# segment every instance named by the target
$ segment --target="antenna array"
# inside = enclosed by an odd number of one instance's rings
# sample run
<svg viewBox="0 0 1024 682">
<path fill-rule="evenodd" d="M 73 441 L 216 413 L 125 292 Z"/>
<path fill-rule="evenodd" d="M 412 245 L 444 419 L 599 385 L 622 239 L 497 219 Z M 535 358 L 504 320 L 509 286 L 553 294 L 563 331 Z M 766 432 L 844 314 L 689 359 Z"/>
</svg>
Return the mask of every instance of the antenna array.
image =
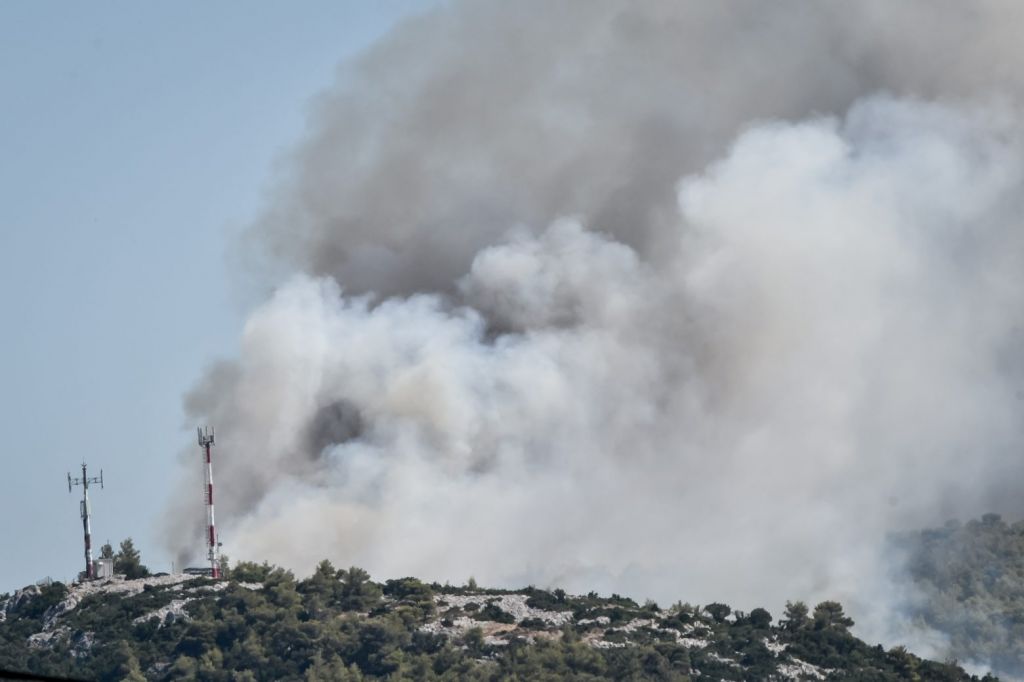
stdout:
<svg viewBox="0 0 1024 682">
<path fill-rule="evenodd" d="M 99 484 L 103 490 L 103 474 L 102 469 L 99 477 L 88 477 L 87 472 L 87 465 L 84 461 L 81 466 L 83 476 L 72 478 L 69 471 L 67 475 L 69 494 L 74 486 L 83 486 L 83 497 L 80 505 L 84 536 L 84 555 L 86 566 L 84 575 L 87 580 L 91 580 L 95 577 L 95 573 L 92 556 L 91 537 L 91 526 L 90 521 L 91 511 L 88 492 L 90 484 Z"/>
</svg>

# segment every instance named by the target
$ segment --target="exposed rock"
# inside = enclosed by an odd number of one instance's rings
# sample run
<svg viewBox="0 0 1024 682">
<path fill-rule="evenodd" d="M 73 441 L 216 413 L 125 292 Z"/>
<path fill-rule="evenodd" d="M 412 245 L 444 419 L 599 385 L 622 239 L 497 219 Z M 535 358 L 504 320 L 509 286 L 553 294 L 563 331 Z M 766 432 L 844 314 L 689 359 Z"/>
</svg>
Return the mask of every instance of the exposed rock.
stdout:
<svg viewBox="0 0 1024 682">
<path fill-rule="evenodd" d="M 475 604 L 481 608 L 488 604 L 492 604 L 510 615 L 519 623 L 526 619 L 538 619 L 554 626 L 559 626 L 572 621 L 572 613 L 567 611 L 551 611 L 533 608 L 527 605 L 528 595 L 516 594 L 490 595 L 486 594 L 477 595 L 445 595 L 434 598 L 436 602 L 445 601 L 451 607 L 458 607 L 463 609 L 470 604 Z"/>
<path fill-rule="evenodd" d="M 89 655 L 95 642 L 95 633 L 90 631 L 85 632 L 78 632 L 71 640 L 71 655 L 75 657 L 80 657 Z"/>
<path fill-rule="evenodd" d="M 138 617 L 133 620 L 133 625 L 155 619 L 159 619 L 160 622 L 158 627 L 162 627 L 178 621 L 189 621 L 190 617 L 185 609 L 185 605 L 195 598 L 186 598 L 173 600 L 167 605 L 142 616 Z"/>
<path fill-rule="evenodd" d="M 44 615 L 44 631 L 51 629 L 62 616 L 75 609 L 84 598 L 97 594 L 119 594 L 126 596 L 140 593 L 147 587 L 163 587 L 172 586 L 196 579 L 198 576 L 183 574 L 155 576 L 131 580 L 126 579 L 122 576 L 117 576 L 101 581 L 94 581 L 72 584 L 65 599 L 49 608 Z"/>
<path fill-rule="evenodd" d="M 787 679 L 796 680 L 825 680 L 832 671 L 831 669 L 824 669 L 805 662 L 794 659 L 791 663 L 780 663 L 777 668 L 778 672 Z"/>
<path fill-rule="evenodd" d="M 37 648 L 50 647 L 57 642 L 66 638 L 71 631 L 65 627 L 59 627 L 52 630 L 44 631 L 31 635 L 26 639 L 30 648 Z"/>
<path fill-rule="evenodd" d="M 13 595 L 5 601 L 4 610 L 5 616 L 8 614 L 16 614 L 30 601 L 41 594 L 41 588 L 37 585 L 31 585 L 22 589 L 16 590 Z"/>
</svg>

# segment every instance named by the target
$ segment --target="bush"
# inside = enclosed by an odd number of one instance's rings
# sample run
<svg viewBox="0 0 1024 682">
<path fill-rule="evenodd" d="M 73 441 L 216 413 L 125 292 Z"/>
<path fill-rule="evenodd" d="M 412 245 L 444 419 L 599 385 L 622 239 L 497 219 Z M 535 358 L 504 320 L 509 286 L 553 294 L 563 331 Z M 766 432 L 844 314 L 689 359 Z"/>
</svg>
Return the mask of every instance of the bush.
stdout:
<svg viewBox="0 0 1024 682">
<path fill-rule="evenodd" d="M 491 621 L 501 623 L 510 624 L 516 622 L 513 615 L 503 610 L 494 603 L 487 603 L 480 611 L 473 615 L 473 619 L 484 621 Z"/>
<path fill-rule="evenodd" d="M 765 629 L 769 628 L 772 621 L 772 616 L 765 608 L 756 608 L 749 614 L 748 621 L 751 626 L 757 629 Z"/>
<path fill-rule="evenodd" d="M 711 603 L 704 607 L 704 610 L 708 612 L 716 623 L 723 623 L 730 614 L 732 610 L 728 605 L 720 603 Z"/>
</svg>

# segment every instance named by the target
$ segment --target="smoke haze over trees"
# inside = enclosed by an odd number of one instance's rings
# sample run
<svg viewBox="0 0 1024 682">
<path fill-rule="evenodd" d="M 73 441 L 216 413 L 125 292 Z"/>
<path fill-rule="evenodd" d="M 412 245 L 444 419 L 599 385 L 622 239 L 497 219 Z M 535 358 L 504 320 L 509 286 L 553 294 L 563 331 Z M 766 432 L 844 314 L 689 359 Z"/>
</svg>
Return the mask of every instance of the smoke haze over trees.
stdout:
<svg viewBox="0 0 1024 682">
<path fill-rule="evenodd" d="M 1007 524 L 996 514 L 986 514 L 979 520 L 973 520 L 966 523 L 950 522 L 941 528 L 905 533 L 892 538 L 894 549 L 906 557 L 906 576 L 913 584 L 907 586 L 912 598 L 907 608 L 911 616 L 944 633 L 948 637 L 947 652 L 962 662 L 981 661 L 1009 679 L 1024 679 L 1024 523 Z"/>
<path fill-rule="evenodd" d="M 860 627 L 886 638 L 895 622 L 879 605 L 898 603 L 887 577 L 886 532 L 991 512 L 1022 514 L 1012 486 L 1021 479 L 1024 234 L 1019 226 L 1024 185 L 1024 53 L 1018 41 L 1024 6 L 1007 2 L 850 3 L 502 2 L 457 2 L 405 24 L 340 73 L 313 108 L 308 135 L 284 162 L 261 217 L 246 233 L 246 275 L 269 293 L 244 328 L 239 356 L 210 369 L 185 400 L 188 418 L 218 428 L 218 518 L 230 553 L 309 571 L 323 556 L 382 575 L 460 580 L 470 571 L 486 584 L 552 584 L 663 599 L 678 596 L 779 609 L 786 598 L 842 601 Z M 195 527 L 169 528 L 168 543 L 182 554 L 195 545 Z M 201 525 L 190 478 L 174 498 Z"/>
</svg>

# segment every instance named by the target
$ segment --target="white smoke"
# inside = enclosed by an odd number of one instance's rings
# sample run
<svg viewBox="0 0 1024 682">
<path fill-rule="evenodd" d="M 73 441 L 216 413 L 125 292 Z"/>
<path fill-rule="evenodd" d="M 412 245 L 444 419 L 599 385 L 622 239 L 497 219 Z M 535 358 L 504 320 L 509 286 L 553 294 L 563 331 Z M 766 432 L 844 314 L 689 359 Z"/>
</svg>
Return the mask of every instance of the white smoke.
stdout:
<svg viewBox="0 0 1024 682">
<path fill-rule="evenodd" d="M 213 369 L 187 400 L 189 416 L 217 426 L 220 524 L 232 557 L 267 560 L 307 572 L 321 558 L 365 567 L 374 574 L 510 585 L 531 584 L 777 609 L 785 599 L 839 598 L 883 637 L 878 599 L 887 599 L 883 542 L 888 531 L 994 510 L 1020 514 L 1008 483 L 1020 477 L 1024 233 L 1020 228 L 1024 128 L 1012 82 L 995 98 L 997 78 L 982 78 L 977 91 L 963 70 L 951 69 L 946 97 L 941 75 L 910 59 L 879 79 L 896 94 L 876 95 L 869 75 L 889 58 L 923 49 L 913 37 L 821 66 L 839 81 L 791 82 L 794 56 L 828 38 L 861 51 L 880 5 L 866 4 L 852 26 L 838 4 L 823 4 L 800 22 L 819 33 L 788 42 L 781 21 L 795 16 L 792 3 L 742 5 L 742 10 L 571 4 L 551 18 L 569 33 L 528 58 L 512 43 L 505 63 L 472 29 L 504 17 L 499 36 L 541 34 L 505 3 L 479 3 L 416 22 L 401 34 L 427 49 L 402 82 L 385 66 L 414 62 L 393 41 L 362 65 L 380 91 L 350 84 L 322 109 L 324 121 L 299 159 L 298 179 L 276 200 L 255 232 L 300 266 L 247 321 L 239 359 Z M 768 68 L 697 34 L 722 32 L 760 18 L 749 39 L 762 50 L 774 45 L 780 92 L 744 92 Z M 499 90 L 451 64 L 453 39 L 513 82 Z M 592 100 L 595 77 L 584 68 L 596 60 L 608 81 L 650 101 Z M 641 48 L 656 56 L 684 54 L 700 62 L 650 62 L 659 72 L 631 82 Z M 340 121 L 378 136 L 339 156 Z M 440 87 L 460 120 L 453 123 L 426 105 Z M 665 46 L 664 21 L 698 44 Z M 170 534 L 176 550 L 195 543 L 188 527 Z M 685 97 L 658 89 L 678 83 L 675 64 L 689 88 Z M 988 5 L 966 27 L 995 25 Z M 936 10 L 945 27 L 959 5 Z M 411 81 L 410 95 L 391 88 Z M 392 116 L 380 124 L 368 110 Z"/>
</svg>

